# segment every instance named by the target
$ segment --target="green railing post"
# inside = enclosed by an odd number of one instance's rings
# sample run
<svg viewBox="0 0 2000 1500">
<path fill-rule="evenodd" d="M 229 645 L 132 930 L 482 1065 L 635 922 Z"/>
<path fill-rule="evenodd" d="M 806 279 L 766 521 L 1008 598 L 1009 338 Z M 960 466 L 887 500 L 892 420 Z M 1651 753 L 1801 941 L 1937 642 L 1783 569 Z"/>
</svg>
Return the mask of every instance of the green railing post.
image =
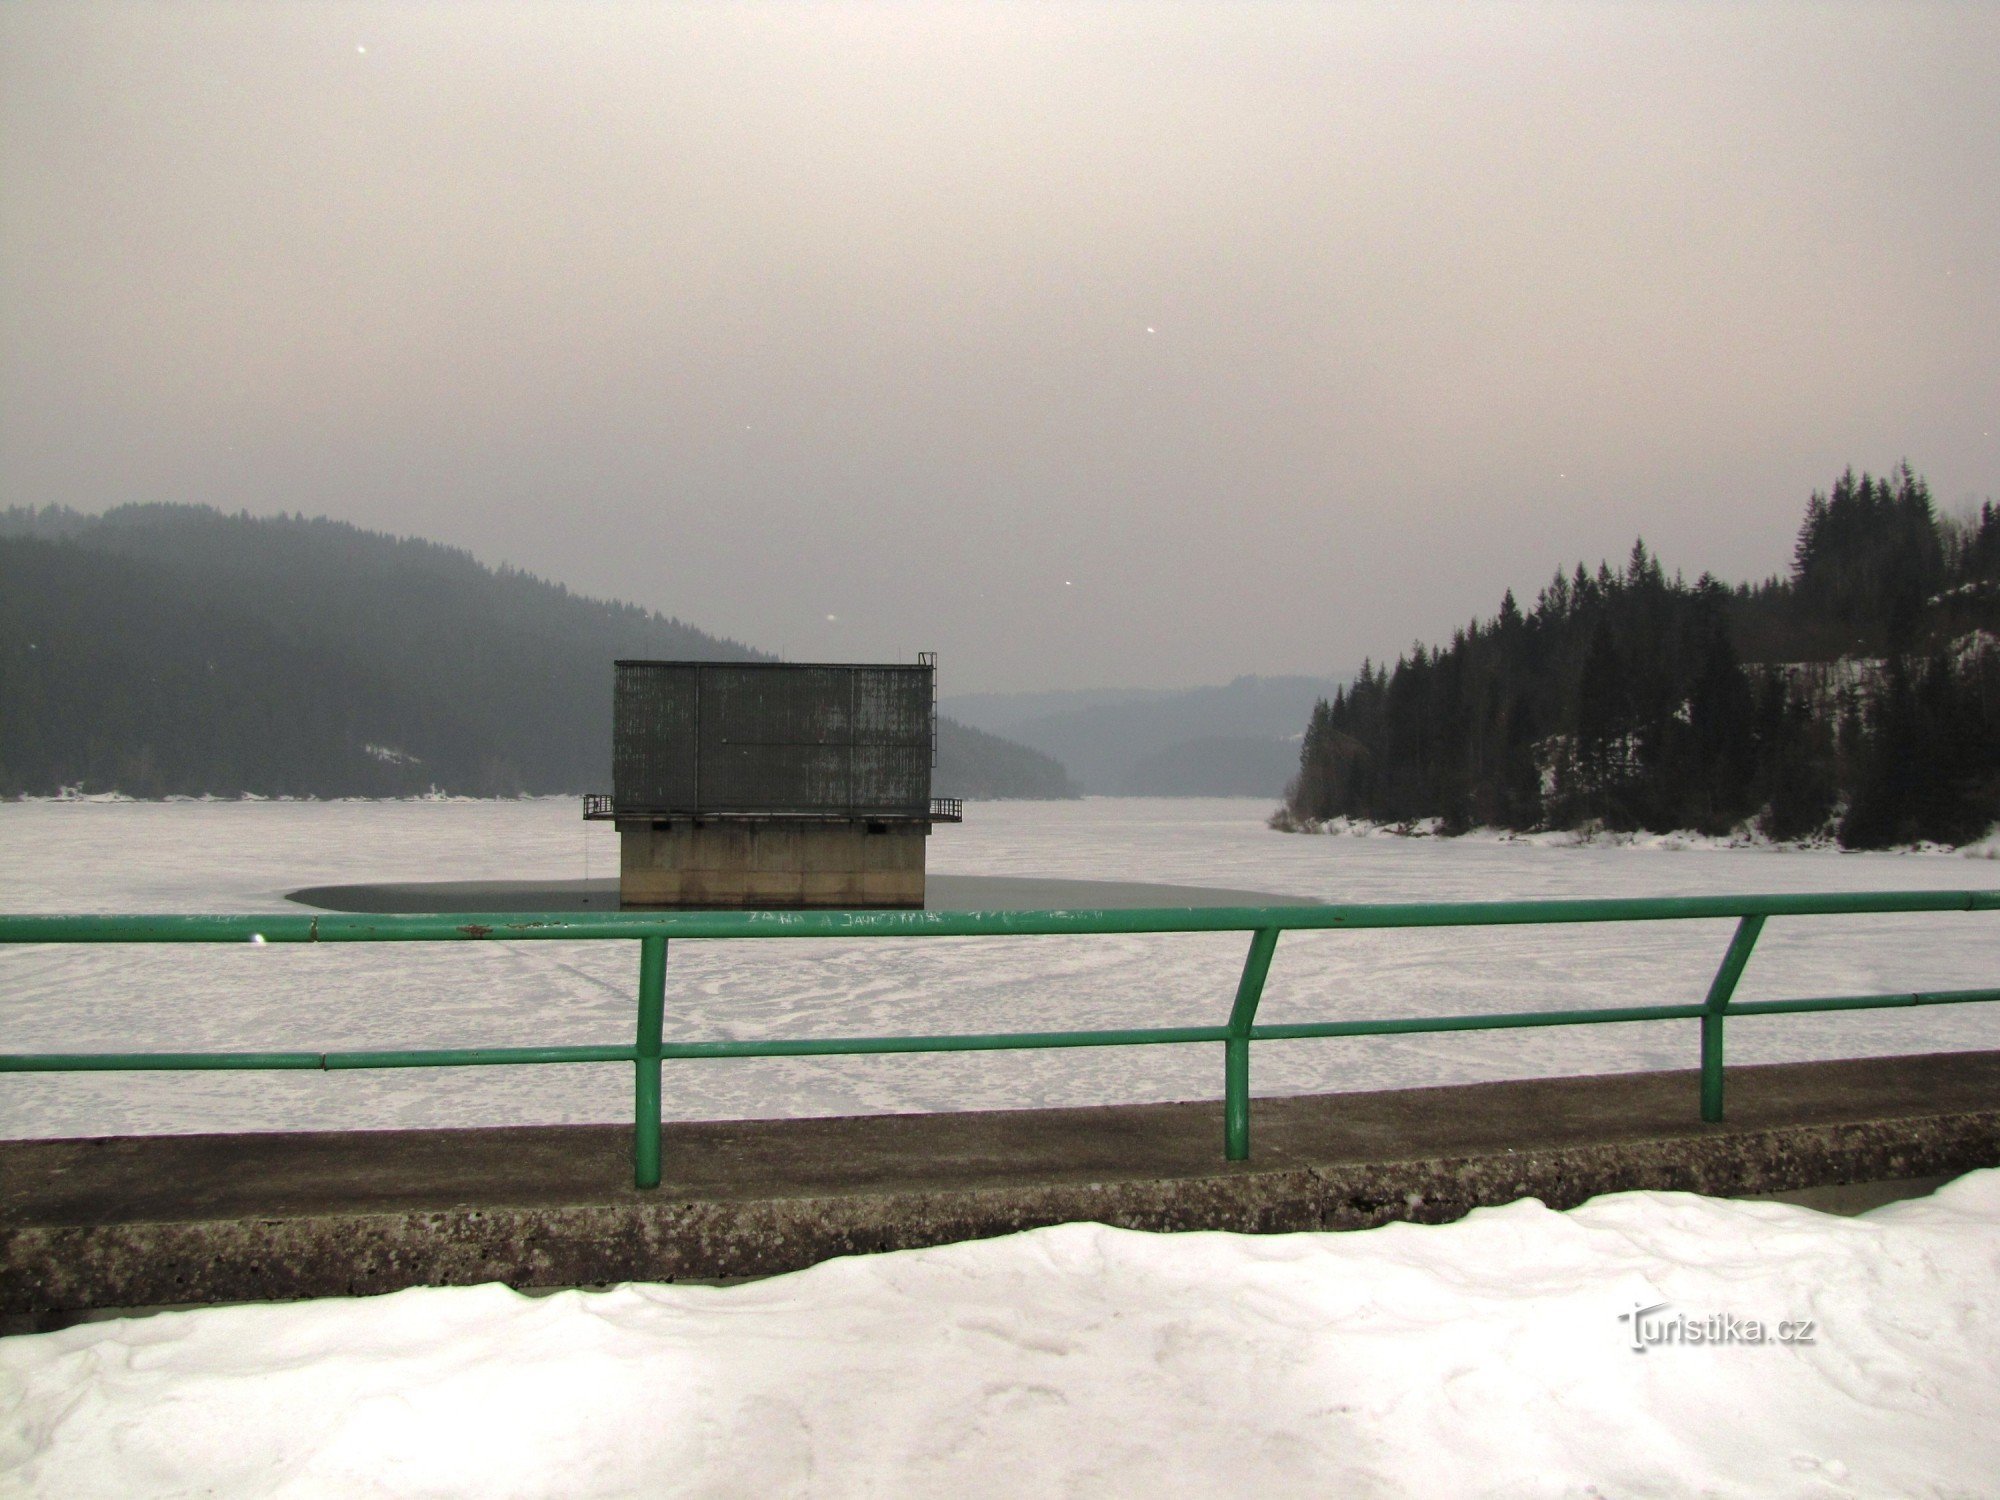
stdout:
<svg viewBox="0 0 2000 1500">
<path fill-rule="evenodd" d="M 1228 1161 L 1246 1160 L 1249 1155 L 1249 1058 L 1250 1034 L 1279 936 L 1278 928 L 1256 928 L 1243 969 L 1229 1022 L 1225 1050 L 1225 1151 Z"/>
<path fill-rule="evenodd" d="M 1704 1122 L 1720 1122 L 1723 1116 L 1724 1023 L 1726 1008 L 1748 962 L 1766 919 L 1761 915 L 1743 916 L 1708 991 L 1701 1020 L 1701 1060 L 1700 1111 Z"/>
<path fill-rule="evenodd" d="M 635 1081 L 635 1187 L 656 1188 L 661 1180 L 661 1099 L 664 992 L 667 961 L 667 938 L 658 936 L 641 938 L 637 1033 L 634 1051 Z"/>
</svg>

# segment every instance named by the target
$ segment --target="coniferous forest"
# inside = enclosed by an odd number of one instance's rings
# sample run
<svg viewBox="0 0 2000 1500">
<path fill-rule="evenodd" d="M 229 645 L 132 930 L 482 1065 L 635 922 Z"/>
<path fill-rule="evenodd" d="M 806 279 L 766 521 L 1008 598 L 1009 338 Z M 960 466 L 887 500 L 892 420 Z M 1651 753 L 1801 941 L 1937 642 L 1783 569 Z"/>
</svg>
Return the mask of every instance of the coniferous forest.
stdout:
<svg viewBox="0 0 2000 1500">
<path fill-rule="evenodd" d="M 1848 474 L 1807 504 L 1789 575 L 1743 586 L 1671 576 L 1639 541 L 1622 567 L 1559 571 L 1525 612 L 1509 591 L 1496 615 L 1455 632 L 1448 646 L 1416 645 L 1392 666 L 1370 665 L 1310 715 L 1296 777 L 1274 825 L 1305 828 L 1335 817 L 1391 823 L 1436 819 L 1441 830 L 1575 828 L 1728 833 L 1747 824 L 1772 839 L 1835 837 L 1846 848 L 1977 841 L 2000 816 L 2000 511 L 1990 502 L 1970 518 L 1940 517 L 1924 482 L 1905 465 L 1885 478 Z"/>
<path fill-rule="evenodd" d="M 0 511 L 0 795 L 51 795 L 64 788 L 133 795 L 404 796 L 434 790 L 485 797 L 608 789 L 613 662 L 617 657 L 723 660 L 769 659 L 748 647 L 630 604 L 591 599 L 512 568 L 490 569 L 462 551 L 318 518 L 229 516 L 203 506 L 138 504 L 91 516 L 57 508 Z M 936 784 L 941 794 L 978 797 L 1075 795 L 1061 765 L 1029 748 L 941 719 Z"/>
</svg>

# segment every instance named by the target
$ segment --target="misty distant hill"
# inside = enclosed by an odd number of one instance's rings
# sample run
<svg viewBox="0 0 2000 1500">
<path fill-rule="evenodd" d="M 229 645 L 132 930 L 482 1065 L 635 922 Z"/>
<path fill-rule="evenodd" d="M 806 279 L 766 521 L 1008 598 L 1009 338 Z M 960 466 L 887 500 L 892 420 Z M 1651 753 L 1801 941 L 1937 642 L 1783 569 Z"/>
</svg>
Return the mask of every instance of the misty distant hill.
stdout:
<svg viewBox="0 0 2000 1500">
<path fill-rule="evenodd" d="M 462 551 L 318 518 L 229 516 L 206 507 L 146 505 L 90 516 L 60 509 L 0 513 L 0 795 L 53 793 L 65 785 L 135 794 L 406 795 L 431 789 L 481 796 L 609 789 L 612 662 L 619 657 L 768 661 L 764 653 L 634 605 L 591 599 L 514 569 L 489 569 Z M 1061 766 L 1047 756 L 976 729 L 940 722 L 939 795 L 1037 797 L 1075 795 Z"/>
<path fill-rule="evenodd" d="M 1122 690 L 953 696 L 945 704 L 956 717 L 1029 745 L 1060 760 L 1088 793 L 1141 795 L 1281 795 L 1298 766 L 1301 726 L 1316 701 L 1336 687 L 1335 680 L 1300 676 L 1270 677 L 1242 676 L 1226 685 L 1188 690 Z"/>
</svg>

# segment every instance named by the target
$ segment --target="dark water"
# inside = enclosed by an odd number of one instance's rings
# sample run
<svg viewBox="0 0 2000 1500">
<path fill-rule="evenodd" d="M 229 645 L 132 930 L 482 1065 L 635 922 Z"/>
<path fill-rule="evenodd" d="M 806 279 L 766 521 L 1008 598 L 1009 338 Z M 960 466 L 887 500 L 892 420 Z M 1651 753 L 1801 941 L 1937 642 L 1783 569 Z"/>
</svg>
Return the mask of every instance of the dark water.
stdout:
<svg viewBox="0 0 2000 1500">
<path fill-rule="evenodd" d="M 1178 885 L 1030 877 L 931 875 L 927 881 L 926 909 L 937 911 L 1008 911 L 1058 909 L 1123 909 L 1157 907 L 1227 907 L 1317 903 L 1312 898 L 1270 892 Z M 437 913 L 603 912 L 619 909 L 617 878 L 591 880 L 430 882 L 360 884 L 308 887 L 287 893 L 291 901 L 325 910 L 374 914 Z"/>
</svg>

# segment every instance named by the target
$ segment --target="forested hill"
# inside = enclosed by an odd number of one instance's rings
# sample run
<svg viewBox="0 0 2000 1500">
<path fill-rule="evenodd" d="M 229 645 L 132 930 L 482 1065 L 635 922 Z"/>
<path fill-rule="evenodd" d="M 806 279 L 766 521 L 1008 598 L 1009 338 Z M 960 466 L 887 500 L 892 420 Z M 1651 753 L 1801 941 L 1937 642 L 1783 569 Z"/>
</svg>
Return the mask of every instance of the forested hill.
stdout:
<svg viewBox="0 0 2000 1500">
<path fill-rule="evenodd" d="M 1978 840 L 2000 816 L 2000 511 L 1991 502 L 1969 520 L 1939 518 L 1925 484 L 1905 466 L 1883 480 L 1849 473 L 1808 503 L 1789 576 L 1731 588 L 1705 574 L 1690 586 L 1636 544 L 1623 569 L 1559 571 L 1526 613 L 1509 592 L 1496 616 L 1456 632 L 1447 647 L 1416 646 L 1391 668 L 1370 665 L 1312 714 L 1280 824 L 1309 825 L 1338 815 L 1387 823 L 1438 818 L 1447 832 L 1483 825 L 1522 830 L 1599 823 L 1613 829 L 1730 831 L 1748 820 L 1775 839 L 1832 833 L 1847 847 Z"/>
<path fill-rule="evenodd" d="M 142 505 L 90 516 L 59 509 L 0 513 L 0 795 L 51 794 L 68 785 L 133 794 L 404 795 L 431 790 L 489 796 L 609 789 L 612 662 L 620 657 L 738 660 L 769 659 L 747 647 L 631 605 L 591 599 L 513 569 L 490 570 L 462 551 L 317 518 L 229 516 L 205 507 Z M 1072 791 L 1058 762 L 1008 741 L 948 723 L 940 725 L 939 795 L 1064 796 Z"/>
</svg>

